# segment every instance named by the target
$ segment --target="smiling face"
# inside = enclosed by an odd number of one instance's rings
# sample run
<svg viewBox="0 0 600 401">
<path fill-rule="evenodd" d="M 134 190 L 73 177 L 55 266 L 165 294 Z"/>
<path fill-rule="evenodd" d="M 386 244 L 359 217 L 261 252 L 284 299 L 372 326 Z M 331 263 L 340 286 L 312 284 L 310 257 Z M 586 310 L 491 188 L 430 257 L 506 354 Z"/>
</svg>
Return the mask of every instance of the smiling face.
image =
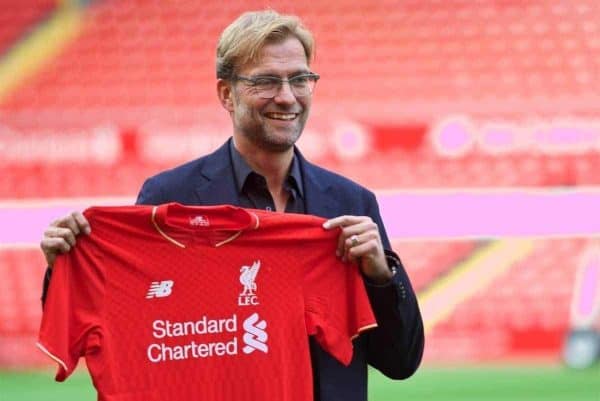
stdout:
<svg viewBox="0 0 600 401">
<path fill-rule="evenodd" d="M 218 90 L 220 99 L 223 105 L 231 114 L 234 127 L 234 136 L 236 141 L 255 148 L 273 152 L 282 152 L 289 151 L 300 136 L 307 120 L 312 99 L 311 95 L 300 97 L 295 96 L 287 83 L 282 84 L 281 89 L 273 98 L 265 99 L 260 97 L 252 86 L 245 81 L 240 80 L 232 82 L 219 79 Z M 253 78 L 259 76 L 274 76 L 283 79 L 310 72 L 304 48 L 297 38 L 291 36 L 281 41 L 267 44 L 261 49 L 257 62 L 240 67 L 235 75 Z"/>
</svg>

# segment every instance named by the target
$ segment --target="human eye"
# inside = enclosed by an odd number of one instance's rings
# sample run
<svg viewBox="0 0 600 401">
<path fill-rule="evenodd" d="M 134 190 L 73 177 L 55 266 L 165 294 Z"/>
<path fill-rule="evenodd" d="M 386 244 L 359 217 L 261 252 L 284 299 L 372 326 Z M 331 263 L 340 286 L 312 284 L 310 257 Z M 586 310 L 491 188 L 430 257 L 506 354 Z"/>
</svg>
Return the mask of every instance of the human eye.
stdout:
<svg viewBox="0 0 600 401">
<path fill-rule="evenodd" d="M 289 80 L 290 84 L 296 86 L 304 86 L 308 84 L 311 80 L 312 76 L 308 74 L 302 74 L 304 75 L 299 75 L 294 77 Z"/>
<path fill-rule="evenodd" d="M 260 90 L 263 89 L 270 89 L 279 85 L 279 78 L 274 77 L 262 76 L 258 76 L 253 79 L 253 86 Z"/>
</svg>

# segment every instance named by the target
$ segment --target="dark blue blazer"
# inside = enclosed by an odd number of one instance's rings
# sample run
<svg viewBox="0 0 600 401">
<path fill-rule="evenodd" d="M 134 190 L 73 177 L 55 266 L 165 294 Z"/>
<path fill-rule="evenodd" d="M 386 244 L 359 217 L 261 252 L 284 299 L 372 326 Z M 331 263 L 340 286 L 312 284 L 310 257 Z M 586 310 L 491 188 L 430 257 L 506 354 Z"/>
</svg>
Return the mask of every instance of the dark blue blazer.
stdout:
<svg viewBox="0 0 600 401">
<path fill-rule="evenodd" d="M 355 340 L 353 359 L 349 367 L 345 367 L 322 350 L 315 342 L 311 341 L 311 351 L 315 376 L 315 399 L 321 401 L 365 401 L 367 397 L 367 364 L 371 365 L 390 378 L 401 379 L 411 376 L 420 364 L 424 345 L 424 334 L 422 320 L 414 293 L 405 270 L 401 266 L 391 285 L 379 286 L 367 284 L 367 290 L 379 327 L 364 333 Z M 156 205 L 169 202 L 177 202 L 188 205 L 209 205 L 228 204 L 237 205 L 240 201 L 235 182 L 230 153 L 230 140 L 213 153 L 147 179 L 140 191 L 136 203 Z M 327 218 L 343 215 L 368 215 L 378 224 L 384 248 L 390 249 L 390 244 L 384 228 L 374 194 L 350 180 L 311 164 L 296 150 L 303 178 L 304 197 L 307 213 Z"/>
</svg>

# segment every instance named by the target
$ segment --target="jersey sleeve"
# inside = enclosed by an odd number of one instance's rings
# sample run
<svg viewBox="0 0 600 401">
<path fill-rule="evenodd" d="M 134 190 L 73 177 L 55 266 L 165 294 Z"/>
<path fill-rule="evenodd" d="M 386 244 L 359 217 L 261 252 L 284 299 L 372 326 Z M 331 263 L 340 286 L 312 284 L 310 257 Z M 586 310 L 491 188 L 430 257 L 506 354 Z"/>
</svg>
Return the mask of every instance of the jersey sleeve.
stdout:
<svg viewBox="0 0 600 401">
<path fill-rule="evenodd" d="M 101 272 L 96 265 L 89 248 L 87 238 L 81 238 L 75 248 L 67 254 L 59 255 L 55 263 L 46 301 L 44 306 L 37 347 L 59 364 L 55 380 L 64 381 L 74 370 L 77 365 L 79 358 L 99 346 L 100 320 L 100 311 L 103 295 L 103 281 Z"/>
<path fill-rule="evenodd" d="M 353 349 L 352 340 L 363 331 L 377 326 L 366 291 L 362 277 L 357 265 L 344 263 L 335 258 L 333 248 L 330 256 L 326 256 L 315 265 L 307 266 L 304 285 L 305 307 L 305 318 L 308 334 L 314 336 L 321 347 L 346 366 L 352 361 Z"/>
</svg>

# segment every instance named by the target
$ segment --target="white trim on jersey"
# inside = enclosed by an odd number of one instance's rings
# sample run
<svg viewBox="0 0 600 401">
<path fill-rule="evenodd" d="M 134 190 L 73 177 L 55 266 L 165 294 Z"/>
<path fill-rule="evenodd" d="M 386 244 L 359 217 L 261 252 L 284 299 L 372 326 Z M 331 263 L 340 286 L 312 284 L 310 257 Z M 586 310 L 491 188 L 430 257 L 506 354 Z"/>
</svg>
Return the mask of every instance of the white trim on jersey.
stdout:
<svg viewBox="0 0 600 401">
<path fill-rule="evenodd" d="M 152 210 L 151 219 L 154 226 L 159 233 L 166 239 L 176 245 L 182 248 L 186 248 L 185 245 L 172 238 L 161 229 L 156 220 L 156 214 L 159 206 L 154 206 Z M 242 234 L 244 230 L 241 230 L 234 234 L 230 237 L 222 241 L 215 244 L 215 247 L 219 247 L 230 242 L 231 242 L 237 238 Z M 255 219 L 256 223 L 254 229 L 258 229 L 260 224 L 260 220 L 256 214 L 248 211 Z"/>
<path fill-rule="evenodd" d="M 376 328 L 379 325 L 376 323 L 368 325 L 364 326 L 363 326 L 358 329 L 357 333 L 352 336 L 351 339 L 352 340 L 353 340 L 359 336 L 362 332 Z"/>
<path fill-rule="evenodd" d="M 45 348 L 41 343 L 37 342 L 36 341 L 36 345 L 39 349 L 53 360 L 59 364 L 60 364 L 67 374 L 69 373 L 69 369 L 68 369 L 66 364 L 59 358 L 54 355 Z"/>
<path fill-rule="evenodd" d="M 154 206 L 152 210 L 151 219 L 152 223 L 158 232 L 166 239 L 172 243 L 182 248 L 186 248 L 187 247 L 183 244 L 168 236 L 159 226 L 156 221 L 156 214 L 158 207 Z"/>
</svg>

